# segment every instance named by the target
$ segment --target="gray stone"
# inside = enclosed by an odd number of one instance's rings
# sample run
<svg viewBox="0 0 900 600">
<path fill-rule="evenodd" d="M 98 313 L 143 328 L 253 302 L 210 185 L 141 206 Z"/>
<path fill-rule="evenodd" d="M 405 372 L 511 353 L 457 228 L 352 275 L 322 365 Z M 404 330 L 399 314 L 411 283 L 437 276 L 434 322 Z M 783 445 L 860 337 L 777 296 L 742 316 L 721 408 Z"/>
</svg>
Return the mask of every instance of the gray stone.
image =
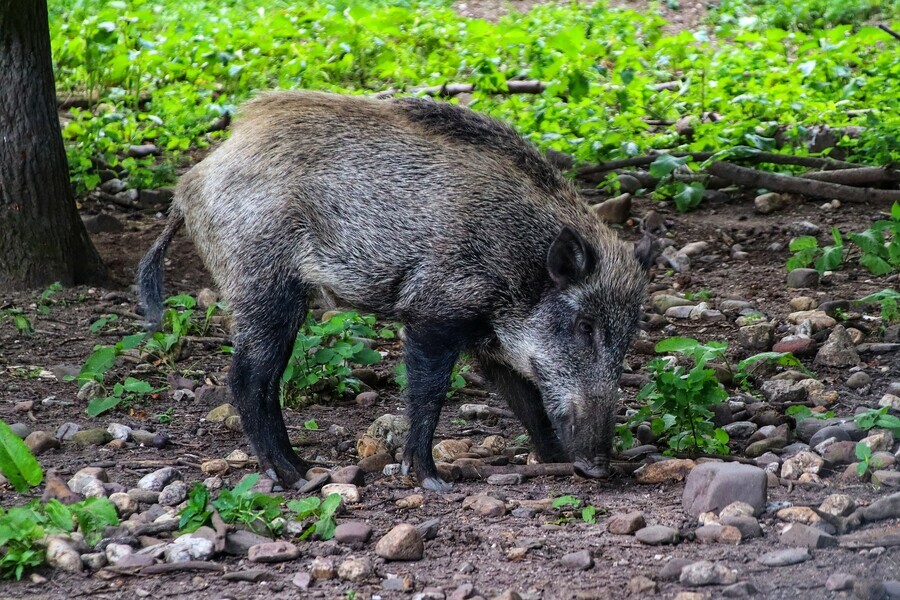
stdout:
<svg viewBox="0 0 900 600">
<path fill-rule="evenodd" d="M 821 232 L 820 227 L 809 221 L 798 221 L 790 224 L 788 228 L 792 234 L 802 236 L 816 236 Z"/>
<path fill-rule="evenodd" d="M 74 547 L 72 542 L 62 537 L 52 537 L 47 544 L 45 557 L 48 564 L 53 567 L 59 569 L 69 572 L 78 573 L 83 570 L 83 562 L 79 553 Z"/>
<path fill-rule="evenodd" d="M 831 439 L 835 439 L 835 441 L 850 441 L 851 439 L 849 434 L 843 427 L 832 425 L 823 428 L 817 431 L 809 440 L 809 446 L 814 447 L 814 448 L 826 440 Z"/>
<path fill-rule="evenodd" d="M 80 424 L 68 422 L 61 425 L 57 430 L 55 437 L 60 440 L 63 441 L 69 440 L 76 433 L 81 429 Z"/>
<path fill-rule="evenodd" d="M 751 516 L 730 516 L 721 518 L 721 525 L 735 527 L 740 531 L 742 539 L 754 538 L 762 536 L 762 530 L 757 519 Z"/>
<path fill-rule="evenodd" d="M 525 478 L 522 474 L 516 473 L 509 473 L 507 474 L 495 474 L 488 477 L 487 483 L 491 485 L 506 486 L 518 485 L 524 483 Z"/>
<path fill-rule="evenodd" d="M 106 566 L 107 564 L 107 559 L 104 552 L 96 552 L 83 554 L 81 556 L 84 567 L 92 571 L 96 571 Z"/>
<path fill-rule="evenodd" d="M 670 308 L 665 311 L 665 316 L 669 318 L 678 319 L 689 319 L 691 315 L 695 308 L 695 306 L 675 306 Z"/>
<path fill-rule="evenodd" d="M 677 529 L 666 526 L 656 525 L 643 528 L 639 530 L 635 533 L 635 537 L 641 542 L 648 545 L 658 545 L 673 544 L 678 542 L 680 537 Z"/>
<path fill-rule="evenodd" d="M 874 484 L 881 485 L 892 488 L 900 487 L 900 472 L 896 471 L 881 469 L 877 469 L 872 474 L 872 480 Z"/>
<path fill-rule="evenodd" d="M 132 429 L 128 426 L 116 423 L 111 423 L 107 429 L 108 433 L 112 436 L 113 439 L 118 439 L 128 441 L 131 437 L 131 433 Z"/>
<path fill-rule="evenodd" d="M 163 506 L 174 506 L 179 504 L 186 499 L 189 491 L 188 485 L 183 481 L 175 481 L 165 486 L 161 491 L 158 499 L 158 503 Z"/>
<path fill-rule="evenodd" d="M 628 535 L 632 534 L 646 526 L 645 517 L 640 511 L 633 511 L 628 513 L 621 513 L 611 516 L 607 521 L 607 531 L 612 534 L 619 535 Z"/>
<path fill-rule="evenodd" d="M 871 378 L 866 372 L 858 371 L 850 375 L 846 382 L 847 387 L 851 389 L 861 389 L 871 384 Z"/>
<path fill-rule="evenodd" d="M 361 581 L 369 577 L 373 572 L 373 567 L 370 561 L 366 558 L 362 558 L 350 557 L 339 564 L 337 570 L 337 574 L 340 579 L 355 582 Z"/>
<path fill-rule="evenodd" d="M 723 597 L 732 598 L 741 598 L 755 595 L 759 592 L 751 582 L 744 581 L 742 582 L 737 582 L 722 589 L 722 593 Z"/>
<path fill-rule="evenodd" d="M 570 569 L 581 571 L 590 569 L 595 564 L 588 550 L 582 550 L 567 554 L 562 557 L 561 561 L 562 565 Z"/>
<path fill-rule="evenodd" d="M 231 403 L 224 403 L 210 410 L 205 419 L 210 422 L 224 422 L 228 417 L 235 416 L 240 416 L 237 410 Z M 208 386 L 203 386 L 195 393 L 199 396 L 202 395 L 200 390 L 202 390 Z M 198 401 L 201 399 L 198 396 Z"/>
<path fill-rule="evenodd" d="M 882 396 L 878 403 L 878 407 L 884 407 L 886 406 L 895 411 L 900 412 L 900 396 L 895 395 L 887 393 Z"/>
<path fill-rule="evenodd" d="M 32 430 L 26 424 L 22 423 L 15 423 L 9 426 L 9 427 L 17 437 L 24 440 L 26 438 L 31 434 Z"/>
<path fill-rule="evenodd" d="M 765 351 L 770 349 L 774 342 L 774 325 L 770 323 L 757 323 L 757 324 L 742 326 L 738 331 L 738 342 L 743 348 L 756 351 Z"/>
<path fill-rule="evenodd" d="M 150 473 L 139 480 L 138 485 L 139 489 L 161 492 L 167 484 L 177 477 L 180 477 L 180 473 L 172 467 L 165 467 Z"/>
<path fill-rule="evenodd" d="M 835 546 L 839 543 L 837 539 L 821 530 L 801 523 L 790 523 L 783 530 L 779 539 L 780 543 L 790 546 L 803 546 L 807 548 L 814 549 L 825 548 Z"/>
<path fill-rule="evenodd" d="M 372 529 L 367 523 L 359 521 L 349 521 L 351 522 L 342 523 L 335 528 L 335 538 L 338 543 L 344 544 L 365 543 L 371 537 Z"/>
<path fill-rule="evenodd" d="M 808 389 L 798 382 L 786 380 L 778 380 L 772 379 L 764 382 L 760 388 L 761 391 L 768 401 L 772 403 L 797 403 L 805 401 L 808 396 Z"/>
<path fill-rule="evenodd" d="M 856 577 L 847 573 L 838 572 L 830 575 L 826 581 L 825 586 L 828 591 L 837 591 L 852 590 Z"/>
<path fill-rule="evenodd" d="M 791 548 L 787 549 L 772 551 L 759 556 L 757 560 L 760 564 L 773 567 L 787 566 L 802 563 L 812 558 L 807 548 Z"/>
<path fill-rule="evenodd" d="M 246 556 L 249 552 L 250 548 L 256 545 L 263 544 L 270 542 L 271 540 L 258 534 L 242 529 L 236 529 L 227 533 L 226 538 L 224 551 L 228 554 L 240 556 Z"/>
<path fill-rule="evenodd" d="M 816 288 L 819 283 L 819 274 L 815 269 L 803 268 L 798 268 L 789 272 L 787 276 L 787 288 Z"/>
<path fill-rule="evenodd" d="M 51 436 L 46 432 L 38 430 L 32 432 L 24 439 L 24 443 L 36 457 L 50 450 L 59 448 L 60 444 L 59 440 Z"/>
<path fill-rule="evenodd" d="M 707 561 L 698 561 L 684 567 L 681 572 L 679 579 L 680 583 L 691 586 L 722 585 L 732 584 L 736 582 L 738 576 L 735 572 L 721 564 Z"/>
<path fill-rule="evenodd" d="M 344 484 L 351 484 L 357 486 L 365 486 L 365 477 L 363 472 L 358 466 L 352 465 L 340 469 L 331 474 L 331 480 L 333 483 Z"/>
<path fill-rule="evenodd" d="M 295 559 L 300 556 L 300 551 L 298 547 L 290 542 L 285 541 L 267 542 L 269 541 L 249 547 L 248 552 L 248 558 L 250 562 L 265 563 L 283 562 Z"/>
<path fill-rule="evenodd" d="M 854 366 L 860 362 L 859 356 L 848 333 L 842 325 L 836 325 L 825 344 L 819 349 L 814 360 L 814 364 L 836 367 L 845 367 Z"/>
<path fill-rule="evenodd" d="M 755 423 L 748 421 L 737 421 L 735 422 L 724 425 L 723 428 L 731 439 L 747 439 L 757 431 L 758 427 Z"/>
<path fill-rule="evenodd" d="M 424 556 L 424 544 L 421 535 L 414 526 L 407 524 L 401 524 L 396 526 L 378 541 L 375 548 L 376 554 L 387 560 L 421 560 Z"/>
<path fill-rule="evenodd" d="M 770 192 L 757 196 L 754 200 L 754 206 L 756 211 L 760 214 L 768 214 L 781 209 L 785 203 L 784 199 L 781 194 L 774 192 Z"/>
<path fill-rule="evenodd" d="M 440 528 L 441 522 L 439 518 L 433 518 L 420 523 L 415 526 L 421 537 L 425 540 L 430 540 L 435 539 Z"/>
<path fill-rule="evenodd" d="M 669 559 L 658 574 L 658 579 L 662 581 L 678 581 L 681 573 L 685 566 L 698 562 L 692 559 L 682 558 L 677 557 Z"/>
<path fill-rule="evenodd" d="M 683 507 L 688 514 L 695 516 L 708 511 L 717 512 L 733 502 L 742 501 L 753 507 L 757 515 L 761 513 L 765 506 L 767 497 L 767 477 L 765 471 L 757 467 L 738 463 L 717 463 L 711 462 L 701 464 L 694 468 L 688 476 L 683 494 Z"/>
<path fill-rule="evenodd" d="M 169 545 L 165 549 L 164 554 L 166 562 L 174 563 L 179 562 L 184 562 L 192 560 L 208 560 L 214 555 L 214 543 L 206 538 L 194 536 L 189 534 L 177 538 Z"/>
<path fill-rule="evenodd" d="M 406 437 L 409 431 L 410 424 L 409 419 L 405 416 L 397 416 L 390 414 L 386 414 L 379 417 L 371 424 L 367 430 L 367 435 L 383 441 L 391 452 L 405 443 Z"/>
<path fill-rule="evenodd" d="M 680 306 L 694 306 L 694 302 L 682 297 L 668 294 L 657 294 L 652 297 L 650 301 L 659 313 L 665 313 L 670 308 Z"/>
</svg>

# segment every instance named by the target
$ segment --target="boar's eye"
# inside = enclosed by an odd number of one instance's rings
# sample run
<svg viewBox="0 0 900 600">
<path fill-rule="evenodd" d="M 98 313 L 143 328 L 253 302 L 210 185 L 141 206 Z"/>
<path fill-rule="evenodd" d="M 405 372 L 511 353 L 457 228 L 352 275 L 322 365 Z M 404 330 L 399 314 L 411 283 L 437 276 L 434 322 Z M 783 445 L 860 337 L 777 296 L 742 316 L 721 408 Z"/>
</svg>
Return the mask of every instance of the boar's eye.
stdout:
<svg viewBox="0 0 900 600">
<path fill-rule="evenodd" d="M 594 329 L 594 325 L 591 321 L 581 318 L 576 321 L 576 331 L 581 335 L 589 338 L 593 336 Z"/>
</svg>

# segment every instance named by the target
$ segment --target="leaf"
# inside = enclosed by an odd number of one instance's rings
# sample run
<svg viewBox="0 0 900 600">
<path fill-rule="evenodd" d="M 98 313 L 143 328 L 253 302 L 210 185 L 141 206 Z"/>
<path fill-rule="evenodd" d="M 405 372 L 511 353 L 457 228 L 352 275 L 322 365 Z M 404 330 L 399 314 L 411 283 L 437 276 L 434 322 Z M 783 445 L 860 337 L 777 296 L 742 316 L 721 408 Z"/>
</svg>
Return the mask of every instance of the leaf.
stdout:
<svg viewBox="0 0 900 600">
<path fill-rule="evenodd" d="M 566 507 L 578 508 L 581 504 L 581 502 L 578 498 L 569 495 L 565 495 L 557 498 L 553 500 L 552 505 L 553 508 L 558 509 Z"/>
<path fill-rule="evenodd" d="M 304 519 L 314 514 L 318 511 L 321 501 L 318 497 L 310 496 L 299 500 L 292 500 L 287 503 L 287 508 L 297 513 L 296 518 L 300 520 Z"/>
<path fill-rule="evenodd" d="M 789 245 L 789 251 L 796 252 L 805 250 L 818 249 L 818 240 L 812 236 L 803 236 L 792 239 Z"/>
<path fill-rule="evenodd" d="M 880 276 L 886 275 L 891 273 L 893 269 L 889 263 L 883 259 L 872 254 L 864 254 L 859 260 L 860 264 L 868 269 L 873 275 Z"/>
<path fill-rule="evenodd" d="M 860 442 L 855 445 L 855 454 L 856 458 L 862 461 L 868 461 L 871 457 L 871 449 L 865 444 Z"/>
<path fill-rule="evenodd" d="M 137 378 L 128 377 L 123 383 L 124 389 L 129 392 L 143 394 L 151 393 L 153 390 L 152 386 L 148 382 L 136 379 Z"/>
<path fill-rule="evenodd" d="M 814 263 L 816 269 L 820 275 L 827 271 L 835 270 L 843 262 L 843 246 L 829 246 L 823 249 L 823 253 Z"/>
<path fill-rule="evenodd" d="M 125 399 L 119 395 L 114 395 L 112 396 L 95 398 L 89 401 L 86 412 L 90 417 L 95 417 L 115 407 Z"/>
<path fill-rule="evenodd" d="M 56 499 L 51 499 L 44 505 L 44 509 L 52 526 L 64 532 L 71 532 L 74 528 L 74 516 L 72 511 L 68 506 L 64 505 Z"/>
<path fill-rule="evenodd" d="M 331 493 L 321 504 L 320 510 L 323 515 L 331 515 L 335 514 L 341 503 L 342 497 L 336 493 Z"/>
<path fill-rule="evenodd" d="M 24 442 L 10 428 L 4 421 L 0 421 L 0 470 L 18 492 L 23 493 L 32 487 L 39 485 L 43 479 L 43 472 L 40 465 Z"/>
<path fill-rule="evenodd" d="M 119 343 L 121 346 L 121 350 L 130 350 L 138 347 L 144 340 L 147 336 L 143 333 L 138 333 L 140 334 L 135 334 L 124 337 Z"/>
<path fill-rule="evenodd" d="M 81 531 L 90 544 L 94 544 L 101 539 L 103 528 L 108 525 L 118 525 L 119 519 L 114 505 L 108 498 L 88 498 L 82 502 L 72 505 L 74 515 Z"/>
<path fill-rule="evenodd" d="M 891 218 L 892 220 L 900 222 L 900 202 L 894 202 L 891 209 Z"/>
<path fill-rule="evenodd" d="M 250 490 L 259 480 L 259 473 L 251 473 L 242 478 L 242 480 L 232 489 L 232 494 L 239 497 L 247 494 Z"/>
<path fill-rule="evenodd" d="M 352 361 L 361 365 L 371 365 L 379 362 L 383 359 L 380 353 L 372 349 L 367 348 L 363 348 L 352 355 Z"/>
<path fill-rule="evenodd" d="M 596 514 L 597 510 L 595 506 L 589 505 L 582 510 L 582 519 L 585 523 L 592 524 L 596 524 Z"/>
<path fill-rule="evenodd" d="M 682 157 L 676 157 L 667 153 L 663 153 L 651 163 L 649 170 L 651 176 L 657 179 L 662 179 L 674 171 L 677 167 L 685 164 L 692 159 L 688 156 Z"/>
<path fill-rule="evenodd" d="M 701 203 L 705 191 L 705 187 L 702 183 L 694 182 L 689 185 L 683 183 L 679 183 L 680 190 L 673 198 L 678 211 L 684 213 L 697 206 Z"/>
<path fill-rule="evenodd" d="M 320 428 L 319 427 L 317 423 L 314 419 L 311 419 L 304 422 L 304 427 L 308 430 L 317 430 Z"/>
<path fill-rule="evenodd" d="M 654 349 L 657 353 L 670 353 L 672 352 L 684 354 L 692 353 L 697 347 L 701 345 L 699 341 L 691 338 L 679 337 L 672 337 L 660 341 L 656 345 Z"/>
<path fill-rule="evenodd" d="M 815 69 L 817 63 L 816 59 L 797 64 L 798 70 L 802 73 L 804 77 L 809 77 Z"/>
<path fill-rule="evenodd" d="M 887 251 L 884 245 L 884 238 L 881 232 L 875 229 L 869 229 L 861 233 L 849 233 L 848 238 L 863 250 L 864 254 L 869 254 L 884 258 L 887 258 Z"/>
<path fill-rule="evenodd" d="M 82 367 L 77 378 L 80 381 L 87 379 L 97 379 L 102 380 L 102 375 L 115 365 L 117 354 L 115 346 L 97 346 Z"/>
</svg>

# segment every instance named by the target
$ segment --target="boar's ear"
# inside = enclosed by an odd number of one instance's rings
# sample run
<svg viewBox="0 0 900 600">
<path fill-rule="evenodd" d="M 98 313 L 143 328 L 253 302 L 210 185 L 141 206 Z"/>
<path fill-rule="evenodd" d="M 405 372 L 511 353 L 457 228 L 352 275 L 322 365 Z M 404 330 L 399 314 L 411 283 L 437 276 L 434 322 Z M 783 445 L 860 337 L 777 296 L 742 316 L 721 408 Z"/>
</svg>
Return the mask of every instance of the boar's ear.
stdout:
<svg viewBox="0 0 900 600">
<path fill-rule="evenodd" d="M 566 225 L 554 241 L 549 250 L 547 258 L 547 268 L 550 276 L 559 289 L 564 289 L 570 285 L 579 281 L 592 271 L 596 262 L 595 252 L 587 242 L 574 230 Z"/>
<path fill-rule="evenodd" d="M 634 246 L 634 254 L 640 265 L 647 271 L 655 262 L 659 254 L 659 246 L 655 237 L 646 233 Z"/>
</svg>

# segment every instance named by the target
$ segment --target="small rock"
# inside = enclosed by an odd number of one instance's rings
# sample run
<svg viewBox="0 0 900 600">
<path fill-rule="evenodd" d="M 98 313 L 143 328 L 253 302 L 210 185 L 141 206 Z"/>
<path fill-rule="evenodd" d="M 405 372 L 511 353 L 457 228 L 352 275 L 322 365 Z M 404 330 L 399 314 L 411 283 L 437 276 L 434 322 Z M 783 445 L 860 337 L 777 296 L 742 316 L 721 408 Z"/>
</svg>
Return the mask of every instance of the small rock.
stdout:
<svg viewBox="0 0 900 600">
<path fill-rule="evenodd" d="M 840 325 L 836 325 L 825 344 L 819 350 L 813 363 L 817 364 L 836 367 L 845 367 L 854 366 L 860 362 L 859 356 L 846 329 Z"/>
<path fill-rule="evenodd" d="M 25 437 L 24 442 L 34 456 L 38 456 L 52 449 L 56 449 L 60 447 L 59 440 L 45 432 L 40 430 L 32 432 Z"/>
<path fill-rule="evenodd" d="M 150 473 L 139 480 L 138 485 L 140 489 L 158 492 L 161 492 L 167 484 L 180 475 L 177 470 L 172 467 L 165 467 Z"/>
<path fill-rule="evenodd" d="M 415 526 L 421 537 L 425 540 L 430 540 L 435 539 L 440 527 L 440 518 L 434 518 L 421 522 Z"/>
<path fill-rule="evenodd" d="M 697 561 L 691 559 L 681 558 L 676 558 L 669 559 L 659 572 L 658 579 L 664 581 L 677 581 L 684 567 Z"/>
<path fill-rule="evenodd" d="M 823 466 L 825 461 L 815 453 L 807 451 L 802 451 L 784 461 L 781 471 L 781 476 L 785 479 L 792 480 L 796 480 L 804 473 L 818 474 Z"/>
<path fill-rule="evenodd" d="M 741 532 L 737 527 L 714 524 L 709 524 L 701 527 L 695 530 L 695 535 L 698 541 L 702 543 L 714 543 L 739 544 L 743 537 Z"/>
<path fill-rule="evenodd" d="M 819 525 L 822 521 L 821 517 L 811 508 L 807 506 L 792 506 L 780 509 L 776 513 L 776 517 L 780 520 L 788 522 L 802 523 L 809 525 Z"/>
<path fill-rule="evenodd" d="M 340 495 L 344 504 L 355 504 L 359 503 L 361 497 L 357 486 L 352 484 L 336 483 L 332 483 L 322 487 L 322 496 L 327 497 L 335 492 Z"/>
<path fill-rule="evenodd" d="M 271 542 L 271 540 L 263 536 L 244 529 L 236 529 L 227 532 L 224 551 L 228 554 L 239 556 L 244 556 L 248 555 L 250 549 L 254 546 Z"/>
<path fill-rule="evenodd" d="M 177 538 L 169 545 L 165 549 L 164 554 L 166 562 L 173 563 L 195 560 L 205 561 L 210 559 L 214 553 L 214 543 L 210 540 L 189 534 Z"/>
<path fill-rule="evenodd" d="M 779 539 L 780 543 L 790 546 L 802 546 L 812 549 L 816 549 L 836 546 L 838 542 L 837 539 L 821 530 L 801 523 L 791 523 L 783 530 Z"/>
<path fill-rule="evenodd" d="M 647 464 L 638 469 L 634 474 L 635 479 L 638 483 L 647 484 L 654 484 L 666 482 L 675 482 L 684 480 L 690 472 L 696 465 L 695 461 L 688 459 L 667 459 L 661 461 Z"/>
<path fill-rule="evenodd" d="M 735 501 L 745 502 L 753 507 L 755 514 L 760 514 L 765 506 L 767 495 L 767 479 L 765 471 L 753 466 L 736 463 L 704 463 L 694 468 L 688 476 L 683 495 L 683 505 L 686 512 L 695 516 L 708 511 L 718 511 Z"/>
<path fill-rule="evenodd" d="M 819 508 L 820 511 L 834 516 L 846 516 L 852 513 L 856 506 L 855 502 L 851 496 L 844 494 L 831 494 L 822 502 Z"/>
<path fill-rule="evenodd" d="M 637 576 L 631 578 L 627 584 L 626 589 L 631 596 L 644 597 L 655 594 L 657 591 L 657 585 L 655 581 L 644 576 Z"/>
<path fill-rule="evenodd" d="M 605 222 L 611 224 L 623 224 L 630 218 L 632 203 L 632 198 L 630 193 L 624 193 L 619 196 L 612 198 L 591 207 L 592 211 Z"/>
<path fill-rule="evenodd" d="M 360 521 L 349 521 L 351 522 L 342 523 L 335 528 L 335 538 L 338 543 L 345 544 L 366 543 L 371 536 L 372 528 L 367 524 Z"/>
<path fill-rule="evenodd" d="M 770 349 L 774 342 L 774 337 L 775 329 L 773 324 L 769 323 L 757 323 L 757 324 L 742 326 L 738 331 L 738 343 L 744 348 L 749 350 L 762 351 Z"/>
<path fill-rule="evenodd" d="M 790 548 L 788 549 L 772 551 L 759 556 L 757 560 L 760 564 L 773 567 L 787 566 L 801 563 L 809 560 L 811 556 L 807 548 Z"/>
<path fill-rule="evenodd" d="M 892 410 L 900 412 L 900 398 L 899 396 L 887 393 L 882 396 L 878 403 L 878 407 L 883 407 L 887 406 Z M 854 375 L 858 375 L 862 373 L 857 373 Z M 848 381 L 848 387 L 849 385 L 849 379 Z"/>
<path fill-rule="evenodd" d="M 892 488 L 900 487 L 900 472 L 889 470 L 879 469 L 872 472 L 872 479 L 873 485 L 880 485 Z"/>
<path fill-rule="evenodd" d="M 369 427 L 366 433 L 372 437 L 381 440 L 386 444 L 388 451 L 392 451 L 404 444 L 408 433 L 410 424 L 408 418 L 404 416 L 397 416 L 390 414 L 386 414 L 377 418 Z"/>
<path fill-rule="evenodd" d="M 109 543 L 104 550 L 106 561 L 113 566 L 117 566 L 124 557 L 133 554 L 134 552 L 131 546 L 125 544 L 113 543 Z"/>
<path fill-rule="evenodd" d="M 327 557 L 322 556 L 314 558 L 310 567 L 310 575 L 313 580 L 329 580 L 334 578 L 336 574 L 336 570 L 333 561 Z"/>
<path fill-rule="evenodd" d="M 730 517 L 753 517 L 756 511 L 754 507 L 746 502 L 736 501 L 724 507 L 719 513 L 719 517 L 723 518 Z"/>
<path fill-rule="evenodd" d="M 762 214 L 768 214 L 781 209 L 785 203 L 781 194 L 774 192 L 770 192 L 757 196 L 754 200 L 754 206 L 757 213 Z"/>
<path fill-rule="evenodd" d="M 248 548 L 248 558 L 250 562 L 265 563 L 283 562 L 295 559 L 300 555 L 300 549 L 292 543 L 285 541 L 259 543 Z"/>
<path fill-rule="evenodd" d="M 843 442 L 835 442 L 826 447 L 822 455 L 826 464 L 831 465 L 837 465 L 850 463 L 855 460 L 855 449 L 856 443 L 852 441 L 847 441 Z"/>
<path fill-rule="evenodd" d="M 682 584 L 693 586 L 716 585 L 724 585 L 736 583 L 737 575 L 735 572 L 721 564 L 707 561 L 699 561 L 688 565 L 683 568 L 680 575 L 679 580 Z"/>
<path fill-rule="evenodd" d="M 132 429 L 125 425 L 115 423 L 111 423 L 108 427 L 107 430 L 114 440 L 121 440 L 128 441 L 131 437 Z"/>
<path fill-rule="evenodd" d="M 506 514 L 506 508 L 504 502 L 494 497 L 485 495 L 478 495 L 471 504 L 471 508 L 479 515 L 485 517 L 500 517 Z"/>
<path fill-rule="evenodd" d="M 213 460 L 204 461 L 201 465 L 201 471 L 208 474 L 223 474 L 227 473 L 230 467 L 228 462 L 224 459 L 211 459 Z"/>
<path fill-rule="evenodd" d="M 635 533 L 635 537 L 642 543 L 650 545 L 654 545 L 673 544 L 679 542 L 679 532 L 674 528 L 658 525 L 642 528 Z"/>
<path fill-rule="evenodd" d="M 516 473 L 508 473 L 506 474 L 495 474 L 488 477 L 487 482 L 489 485 L 506 486 L 520 485 L 525 482 L 525 478 L 522 474 Z"/>
<path fill-rule="evenodd" d="M 189 491 L 188 485 L 183 481 L 176 481 L 165 486 L 160 492 L 158 503 L 163 506 L 174 506 L 179 504 L 186 499 Z"/>
<path fill-rule="evenodd" d="M 338 577 L 344 580 L 356 582 L 366 579 L 373 574 L 373 568 L 371 562 L 365 558 L 357 558 L 351 557 L 341 562 L 337 570 Z"/>
<path fill-rule="evenodd" d="M 575 552 L 569 553 L 563 556 L 561 560 L 562 565 L 570 569 L 575 570 L 582 571 L 590 569 L 595 564 L 588 550 L 582 550 Z"/>
<path fill-rule="evenodd" d="M 133 497 L 126 493 L 118 492 L 110 494 L 109 499 L 116 508 L 116 510 L 120 517 L 126 518 L 137 512 L 139 508 L 139 504 Z"/>
<path fill-rule="evenodd" d="M 235 416 L 239 416 L 237 409 L 231 403 L 226 403 L 218 406 L 209 411 L 205 419 L 210 422 L 224 422 L 228 417 Z M 198 394 L 200 393 L 198 389 Z"/>
<path fill-rule="evenodd" d="M 336 484 L 351 484 L 357 486 L 357 487 L 365 485 L 365 481 L 364 472 L 357 466 L 348 466 L 338 470 L 331 474 L 331 481 Z"/>
<path fill-rule="evenodd" d="M 387 465 L 391 464 L 395 461 L 392 456 L 386 452 L 382 452 L 363 458 L 358 463 L 359 468 L 366 473 L 377 473 L 382 471 Z"/>
<path fill-rule="evenodd" d="M 104 429 L 88 429 L 78 431 L 72 435 L 69 439 L 72 443 L 82 446 L 88 446 L 103 445 L 108 443 L 114 438 Z"/>
<path fill-rule="evenodd" d="M 387 560 L 421 560 L 424 555 L 424 545 L 422 537 L 416 528 L 408 524 L 401 524 L 396 526 L 378 541 L 375 548 L 376 554 Z"/>
<path fill-rule="evenodd" d="M 825 586 L 828 591 L 837 591 L 852 590 L 856 578 L 852 574 L 838 572 L 830 575 L 826 581 Z"/>
<path fill-rule="evenodd" d="M 881 451 L 889 451 L 892 449 L 894 441 L 893 434 L 887 430 L 879 431 L 863 438 L 860 443 L 866 446 L 874 453 Z"/>
<path fill-rule="evenodd" d="M 128 152 L 128 156 L 136 158 L 141 158 L 153 155 L 159 155 L 159 150 L 157 146 L 153 144 L 142 144 L 140 145 L 130 145 Z"/>
<path fill-rule="evenodd" d="M 71 437 L 81 429 L 80 425 L 74 423 L 68 422 L 70 423 L 65 423 L 58 428 L 55 436 L 58 440 L 65 441 L 71 439 Z"/>
<path fill-rule="evenodd" d="M 751 516 L 730 516 L 721 518 L 721 525 L 736 528 L 740 533 L 741 539 L 748 539 L 762 536 L 762 530 L 757 520 Z"/>
<path fill-rule="evenodd" d="M 746 581 L 742 582 L 738 582 L 730 585 L 722 589 L 722 596 L 729 598 L 742 598 L 755 595 L 759 592 L 752 583 Z"/>
<path fill-rule="evenodd" d="M 293 576 L 292 581 L 293 585 L 299 588 L 304 591 L 308 589 L 311 583 L 311 574 L 304 572 L 298 572 Z"/>
<path fill-rule="evenodd" d="M 789 272 L 787 276 L 787 288 L 816 288 L 819 283 L 819 274 L 815 269 L 803 268 L 798 268 Z"/>
<path fill-rule="evenodd" d="M 735 421 L 735 422 L 724 425 L 723 428 L 731 439 L 747 439 L 757 431 L 758 427 L 755 423 L 748 421 Z"/>
<path fill-rule="evenodd" d="M 241 418 L 239 415 L 230 415 L 225 418 L 223 422 L 226 429 L 239 433 L 243 432 L 243 426 Z"/>
<path fill-rule="evenodd" d="M 356 442 L 357 455 L 364 459 L 377 455 L 385 454 L 389 456 L 389 451 L 388 447 L 384 441 L 369 435 L 364 435 Z M 365 471 L 361 465 L 361 462 L 359 467 Z"/>
<path fill-rule="evenodd" d="M 452 462 L 463 455 L 468 453 L 472 443 L 468 440 L 457 440 L 451 439 L 449 440 L 444 440 L 435 445 L 432 451 L 433 458 L 437 461 Z"/>
<path fill-rule="evenodd" d="M 807 398 L 809 390 L 798 382 L 786 380 L 778 380 L 773 379 L 765 381 L 761 386 L 760 390 L 769 402 L 778 404 L 785 403 L 797 403 L 804 402 Z"/>
<path fill-rule="evenodd" d="M 82 562 L 85 567 L 92 571 L 97 571 L 107 565 L 108 563 L 106 556 L 104 552 L 95 552 L 81 555 Z"/>
<path fill-rule="evenodd" d="M 847 387 L 851 389 L 861 389 L 871 384 L 871 377 L 863 371 L 858 371 L 850 375 L 846 382 Z M 898 398 L 898 403 L 900 403 L 900 398 Z"/>
<path fill-rule="evenodd" d="M 607 531 L 612 534 L 621 535 L 629 535 L 637 531 L 646 527 L 645 517 L 641 512 L 635 511 L 625 513 L 621 513 L 614 515 L 607 520 Z"/>
<path fill-rule="evenodd" d="M 55 568 L 69 572 L 78 573 L 83 570 L 83 562 L 79 553 L 73 546 L 71 542 L 61 537 L 52 537 L 48 543 L 46 549 L 46 560 L 49 565 Z"/>
<path fill-rule="evenodd" d="M 659 313 L 665 313 L 669 308 L 681 306 L 694 306 L 694 302 L 682 297 L 666 294 L 657 294 L 652 297 L 650 301 Z"/>
<path fill-rule="evenodd" d="M 366 391 L 359 393 L 355 398 L 356 405 L 366 408 L 373 406 L 376 402 L 379 396 L 378 392 L 374 391 Z"/>
</svg>

